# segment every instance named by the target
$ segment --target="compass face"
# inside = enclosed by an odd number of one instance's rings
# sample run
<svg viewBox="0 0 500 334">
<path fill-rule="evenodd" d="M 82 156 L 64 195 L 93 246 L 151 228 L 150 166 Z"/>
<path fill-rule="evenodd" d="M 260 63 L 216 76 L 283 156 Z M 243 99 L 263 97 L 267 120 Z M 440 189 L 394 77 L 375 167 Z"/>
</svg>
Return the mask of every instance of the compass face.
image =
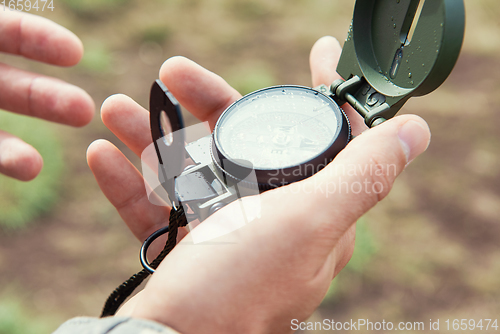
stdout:
<svg viewBox="0 0 500 334">
<path fill-rule="evenodd" d="M 298 166 L 309 162 L 321 156 L 333 145 L 342 129 L 345 117 L 336 103 L 326 96 L 310 88 L 295 86 L 279 86 L 265 89 L 249 94 L 229 107 L 220 118 L 215 128 L 214 135 L 216 149 L 225 159 L 234 160 L 244 160 L 250 162 L 255 170 L 276 170 Z"/>
</svg>

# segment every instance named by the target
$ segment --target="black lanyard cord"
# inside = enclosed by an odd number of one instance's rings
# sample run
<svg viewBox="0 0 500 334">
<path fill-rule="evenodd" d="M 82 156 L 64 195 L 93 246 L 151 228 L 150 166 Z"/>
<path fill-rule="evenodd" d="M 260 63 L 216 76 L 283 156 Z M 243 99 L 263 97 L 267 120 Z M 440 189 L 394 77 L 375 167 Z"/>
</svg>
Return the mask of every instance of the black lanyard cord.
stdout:
<svg viewBox="0 0 500 334">
<path fill-rule="evenodd" d="M 113 316 L 123 303 L 133 292 L 150 274 L 154 273 L 154 271 L 165 257 L 170 253 L 175 246 L 179 227 L 187 226 L 187 222 L 183 207 L 180 204 L 178 209 L 172 208 L 170 212 L 169 225 L 155 232 L 149 237 L 145 241 L 141 249 L 141 262 L 144 268 L 139 272 L 132 276 L 113 291 L 107 299 L 103 308 L 101 315 L 101 317 Z M 148 263 L 146 257 L 147 249 L 152 242 L 165 233 L 168 233 L 168 238 L 163 250 L 151 264 Z"/>
</svg>

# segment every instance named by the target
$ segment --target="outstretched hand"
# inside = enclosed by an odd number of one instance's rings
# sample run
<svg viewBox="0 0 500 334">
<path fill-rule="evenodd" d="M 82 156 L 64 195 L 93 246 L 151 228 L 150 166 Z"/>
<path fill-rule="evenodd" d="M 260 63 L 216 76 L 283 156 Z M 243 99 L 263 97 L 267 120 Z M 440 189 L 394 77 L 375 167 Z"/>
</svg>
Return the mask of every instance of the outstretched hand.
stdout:
<svg viewBox="0 0 500 334">
<path fill-rule="evenodd" d="M 303 181 L 261 194 L 262 208 L 261 217 L 247 225 L 213 242 L 194 246 L 185 237 L 161 264 L 144 289 L 120 310 L 118 314 L 153 320 L 165 324 L 185 334 L 200 333 L 289 333 L 293 318 L 304 322 L 320 304 L 332 280 L 351 258 L 354 246 L 355 222 L 389 192 L 396 177 L 404 170 L 405 166 L 426 149 L 431 137 L 426 122 L 416 116 L 400 116 L 366 132 L 363 119 L 349 107 L 344 107 L 357 137 L 322 171 Z M 168 223 L 170 207 L 153 206 L 148 200 L 142 176 L 117 148 L 107 141 L 100 140 L 93 143 L 88 149 L 88 162 L 102 190 L 140 241 Z M 166 61 L 160 70 L 160 78 L 182 105 L 201 121 L 208 121 L 212 129 L 220 114 L 241 96 L 220 77 L 185 58 L 175 57 Z M 126 96 L 115 95 L 104 102 L 101 113 L 104 124 L 139 156 L 151 142 L 148 112 Z M 324 37 L 318 41 L 312 49 L 310 61 L 313 85 L 328 84 L 339 78 L 335 70 L 341 50 L 339 43 L 333 37 Z M 216 220 L 231 219 L 232 205 L 228 205 L 207 219 L 203 224 Z M 346 173 L 354 167 L 362 173 Z M 361 191 L 351 185 L 364 185 Z"/>
<path fill-rule="evenodd" d="M 66 83 L 60 80 L 25 71 L 0 63 L 0 108 L 13 112 L 73 126 L 84 126 L 90 122 L 94 113 L 94 103 L 90 96 L 80 88 Z M 72 33 L 66 29 L 47 19 L 30 14 L 8 10 L 0 12 L 0 52 L 16 55 L 58 66 L 72 66 L 77 64 L 83 55 L 83 47 L 81 41 Z M 6 132 L 0 130 L 0 173 L 25 181 L 35 178 L 42 169 L 43 161 L 39 153 L 31 146 L 20 139 Z"/>
</svg>

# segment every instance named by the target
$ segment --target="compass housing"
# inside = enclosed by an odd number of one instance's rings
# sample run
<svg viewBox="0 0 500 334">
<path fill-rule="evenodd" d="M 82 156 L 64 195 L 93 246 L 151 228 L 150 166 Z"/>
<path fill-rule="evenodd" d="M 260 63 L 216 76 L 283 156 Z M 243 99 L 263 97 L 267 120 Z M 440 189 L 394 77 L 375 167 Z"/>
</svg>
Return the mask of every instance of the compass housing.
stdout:
<svg viewBox="0 0 500 334">
<path fill-rule="evenodd" d="M 304 179 L 313 175 L 330 163 L 341 150 L 345 148 L 350 139 L 350 126 L 347 118 L 341 108 L 329 97 L 309 87 L 287 85 L 264 88 L 249 94 L 234 103 L 226 109 L 217 122 L 212 137 L 212 159 L 220 173 L 227 181 L 241 182 L 254 171 L 260 189 L 264 190 L 274 188 Z"/>
<path fill-rule="evenodd" d="M 367 125 L 371 127 L 376 118 L 387 120 L 395 116 L 408 99 L 429 94 L 440 86 L 447 78 L 456 64 L 464 40 L 465 20 L 465 8 L 463 0 L 356 0 L 352 23 L 336 70 L 347 83 L 334 92 L 344 102 L 348 102 L 365 118 Z M 348 100 L 345 93 L 352 95 Z"/>
</svg>

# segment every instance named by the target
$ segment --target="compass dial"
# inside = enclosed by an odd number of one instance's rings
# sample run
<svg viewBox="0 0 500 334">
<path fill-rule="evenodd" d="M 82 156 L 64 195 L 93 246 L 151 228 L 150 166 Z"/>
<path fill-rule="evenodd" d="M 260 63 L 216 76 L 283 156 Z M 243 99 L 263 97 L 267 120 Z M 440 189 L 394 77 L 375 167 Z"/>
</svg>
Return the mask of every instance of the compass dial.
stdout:
<svg viewBox="0 0 500 334">
<path fill-rule="evenodd" d="M 338 119 L 341 114 L 338 107 L 331 99 L 311 89 L 302 89 L 295 87 L 277 87 L 252 94 L 244 98 L 228 109 L 223 115 L 217 124 L 216 140 L 218 144 L 218 148 L 228 159 L 238 159 L 250 161 L 256 169 L 273 169 L 284 168 L 305 163 L 320 154 L 331 146 L 339 127 Z"/>
<path fill-rule="evenodd" d="M 292 168 L 321 159 L 323 164 L 330 162 L 339 150 L 329 152 L 343 131 L 348 134 L 345 116 L 336 103 L 328 97 L 310 88 L 297 86 L 279 86 L 268 88 L 249 94 L 233 104 L 224 112 L 217 122 L 214 132 L 215 148 L 220 158 L 227 160 L 240 160 L 246 161 L 256 170 L 271 171 Z M 345 145 L 348 138 L 344 138 Z"/>
</svg>

